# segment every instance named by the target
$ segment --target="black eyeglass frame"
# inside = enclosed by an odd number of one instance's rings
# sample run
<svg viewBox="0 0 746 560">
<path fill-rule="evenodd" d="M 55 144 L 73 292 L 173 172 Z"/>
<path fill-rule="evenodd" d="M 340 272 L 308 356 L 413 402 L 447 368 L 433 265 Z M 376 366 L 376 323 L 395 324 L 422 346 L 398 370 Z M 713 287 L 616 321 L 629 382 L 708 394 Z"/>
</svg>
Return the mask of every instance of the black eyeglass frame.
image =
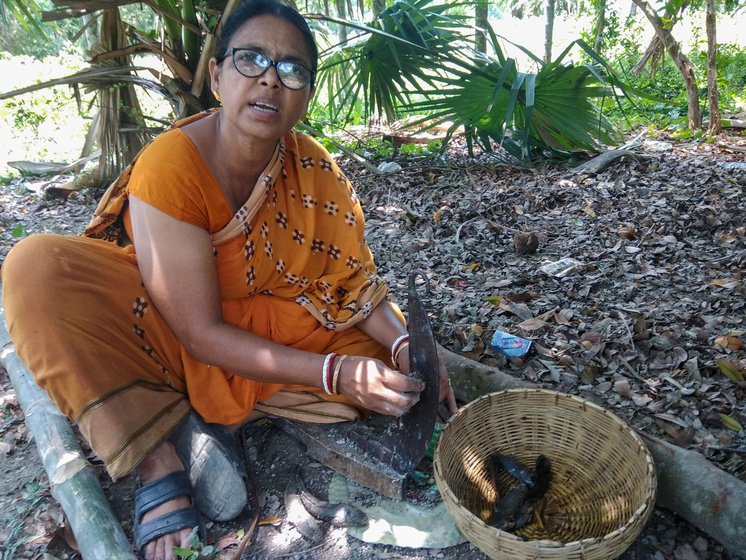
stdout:
<svg viewBox="0 0 746 560">
<path fill-rule="evenodd" d="M 276 61 L 256 49 L 243 47 L 234 47 L 226 50 L 223 60 L 230 55 L 231 59 L 236 70 L 242 75 L 249 78 L 260 77 L 271 68 L 274 67 L 280 82 L 289 89 L 298 91 L 303 89 L 310 84 L 314 83 L 316 72 L 297 62 L 285 60 Z M 269 65 L 257 74 L 253 75 L 246 74 L 238 67 L 235 56 L 237 52 L 249 52 L 257 54 L 268 61 Z M 296 65 L 309 72 L 308 81 L 300 87 L 292 87 L 284 82 L 280 68 L 281 64 L 289 64 Z"/>
</svg>

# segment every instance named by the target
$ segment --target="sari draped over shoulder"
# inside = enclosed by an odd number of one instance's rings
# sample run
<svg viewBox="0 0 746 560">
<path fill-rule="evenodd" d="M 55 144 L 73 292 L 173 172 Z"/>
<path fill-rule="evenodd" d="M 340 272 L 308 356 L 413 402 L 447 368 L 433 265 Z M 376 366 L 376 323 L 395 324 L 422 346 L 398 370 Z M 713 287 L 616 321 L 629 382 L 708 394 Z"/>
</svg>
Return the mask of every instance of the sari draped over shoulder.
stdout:
<svg viewBox="0 0 746 560">
<path fill-rule="evenodd" d="M 7 275 L 14 288 L 8 291 L 4 266 L 4 304 L 14 309 L 11 332 L 19 352 L 38 382 L 68 416 L 74 419 L 114 479 L 126 474 L 179 423 L 191 406 L 208 422 L 235 424 L 246 420 L 255 408 L 275 414 L 288 403 L 288 391 L 302 394 L 295 417 L 318 415 L 349 419 L 345 397 L 327 397 L 317 388 L 262 383 L 198 361 L 185 350 L 156 309 L 142 285 L 132 244 L 128 199 L 130 194 L 177 219 L 207 230 L 211 235 L 225 321 L 279 343 L 301 350 L 371 356 L 389 362 L 388 350 L 354 327 L 387 297 L 387 285 L 378 277 L 373 258 L 364 238 L 364 215 L 351 184 L 319 142 L 292 131 L 278 142 L 273 155 L 245 203 L 233 213 L 207 163 L 180 126 L 206 116 L 202 114 L 177 123 L 146 146 L 107 191 L 82 237 L 41 236 L 19 243 L 8 256 L 13 270 Z M 47 355 L 39 355 L 35 337 L 39 321 L 49 321 Z M 38 311 L 21 318 L 20 307 L 41 290 L 48 295 Z M 51 252 L 49 264 L 35 271 L 33 259 Z M 52 281 L 65 299 L 49 293 Z"/>
</svg>

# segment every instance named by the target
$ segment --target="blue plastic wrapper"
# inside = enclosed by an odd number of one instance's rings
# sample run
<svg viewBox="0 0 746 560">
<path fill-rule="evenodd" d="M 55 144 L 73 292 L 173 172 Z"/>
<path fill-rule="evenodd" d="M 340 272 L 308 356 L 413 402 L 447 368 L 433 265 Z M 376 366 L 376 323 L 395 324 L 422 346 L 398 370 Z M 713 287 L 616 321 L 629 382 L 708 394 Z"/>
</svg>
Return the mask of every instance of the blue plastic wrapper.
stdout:
<svg viewBox="0 0 746 560">
<path fill-rule="evenodd" d="M 491 342 L 492 347 L 498 352 L 510 357 L 522 357 L 528 352 L 532 343 L 531 341 L 496 329 Z"/>
</svg>

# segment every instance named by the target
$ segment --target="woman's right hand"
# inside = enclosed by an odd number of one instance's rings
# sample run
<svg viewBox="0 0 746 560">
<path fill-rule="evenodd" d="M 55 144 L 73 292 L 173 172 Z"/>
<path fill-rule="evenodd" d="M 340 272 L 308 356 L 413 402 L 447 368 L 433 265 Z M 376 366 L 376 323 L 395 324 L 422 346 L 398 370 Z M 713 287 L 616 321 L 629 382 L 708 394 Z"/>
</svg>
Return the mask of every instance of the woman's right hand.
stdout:
<svg viewBox="0 0 746 560">
<path fill-rule="evenodd" d="M 409 377 L 397 371 L 387 367 L 382 361 L 371 358 L 355 356 L 348 356 L 342 364 L 337 383 L 337 389 L 359 406 L 385 415 L 400 416 L 407 412 L 420 398 L 420 392 L 424 389 L 425 385 L 423 381 Z"/>
</svg>

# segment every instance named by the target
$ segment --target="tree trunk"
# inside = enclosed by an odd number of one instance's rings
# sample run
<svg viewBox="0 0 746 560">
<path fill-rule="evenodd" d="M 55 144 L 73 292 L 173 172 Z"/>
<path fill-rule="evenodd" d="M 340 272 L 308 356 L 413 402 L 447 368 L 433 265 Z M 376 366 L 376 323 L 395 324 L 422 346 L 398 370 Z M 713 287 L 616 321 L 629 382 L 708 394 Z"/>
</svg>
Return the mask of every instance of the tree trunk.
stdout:
<svg viewBox="0 0 746 560">
<path fill-rule="evenodd" d="M 593 47 L 596 52 L 600 53 L 600 51 L 603 39 L 603 33 L 606 20 L 606 14 L 607 0 L 600 0 L 597 9 L 596 21 L 593 34 Z"/>
<path fill-rule="evenodd" d="M 218 36 L 224 22 L 239 2 L 239 0 L 228 0 L 225 7 L 215 28 L 212 33 L 207 33 L 204 40 L 195 72 L 191 88 L 191 93 L 194 97 L 202 99 L 206 107 L 211 105 L 216 106 L 218 103 L 211 91 L 209 95 L 202 95 L 206 85 L 209 90 L 211 79 L 209 75 L 209 61 L 214 55 Z"/>
<path fill-rule="evenodd" d="M 372 0 L 371 6 L 374 18 L 377 18 L 380 14 L 380 13 L 384 11 L 386 7 L 386 0 Z"/>
<path fill-rule="evenodd" d="M 716 61 L 717 55 L 716 28 L 716 8 L 714 0 L 707 0 L 706 22 L 706 26 L 708 46 L 708 68 L 707 73 L 708 95 L 710 114 L 710 119 L 709 130 L 713 133 L 718 135 L 721 131 L 721 117 L 719 109 L 719 99 L 717 83 L 717 65 Z"/>
<path fill-rule="evenodd" d="M 666 29 L 662 20 L 646 0 L 632 0 L 644 13 L 653 26 L 655 31 L 682 75 L 687 94 L 688 106 L 688 128 L 693 129 L 700 128 L 701 124 L 698 90 L 694 68 L 691 62 L 681 51 L 680 46 L 669 30 Z"/>
<path fill-rule="evenodd" d="M 645 66 L 649 63 L 653 72 L 662 58 L 665 55 L 663 42 L 656 34 L 652 39 L 646 50 L 640 59 L 635 65 L 631 71 L 638 77 L 642 72 Z M 682 14 L 689 4 L 691 0 L 684 0 L 679 4 L 673 6 L 666 4 L 664 17 L 665 19 L 665 26 L 671 33 L 674 26 L 681 18 Z M 636 5 L 631 2 L 631 7 L 636 9 Z M 630 10 L 630 17 L 632 17 L 633 10 Z"/>
<path fill-rule="evenodd" d="M 133 84 L 121 84 L 116 86 L 98 90 L 97 95 L 100 116 L 99 143 L 101 154 L 99 161 L 99 183 L 105 184 L 117 176 L 134 158 L 148 139 L 144 131 L 141 110 Z M 126 32 L 117 7 L 104 11 L 101 23 L 100 42 L 96 47 L 105 52 L 116 51 L 127 47 Z M 118 66 L 131 66 L 130 56 L 121 56 L 100 64 L 104 66 L 112 64 Z"/>
<path fill-rule="evenodd" d="M 546 14 L 545 37 L 545 52 L 544 59 L 546 63 L 550 63 L 552 59 L 553 30 L 555 17 L 555 0 L 546 0 Z"/>
<path fill-rule="evenodd" d="M 487 0 L 483 0 L 475 4 L 475 50 L 482 53 L 486 53 L 487 47 L 487 41 L 486 34 L 482 30 L 487 28 L 488 24 L 488 11 L 489 5 Z"/>
<path fill-rule="evenodd" d="M 347 19 L 347 8 L 345 0 L 336 0 L 336 5 L 338 17 L 341 19 Z M 347 39 L 347 28 L 343 25 L 339 25 L 339 37 L 341 43 L 346 43 Z"/>
</svg>

